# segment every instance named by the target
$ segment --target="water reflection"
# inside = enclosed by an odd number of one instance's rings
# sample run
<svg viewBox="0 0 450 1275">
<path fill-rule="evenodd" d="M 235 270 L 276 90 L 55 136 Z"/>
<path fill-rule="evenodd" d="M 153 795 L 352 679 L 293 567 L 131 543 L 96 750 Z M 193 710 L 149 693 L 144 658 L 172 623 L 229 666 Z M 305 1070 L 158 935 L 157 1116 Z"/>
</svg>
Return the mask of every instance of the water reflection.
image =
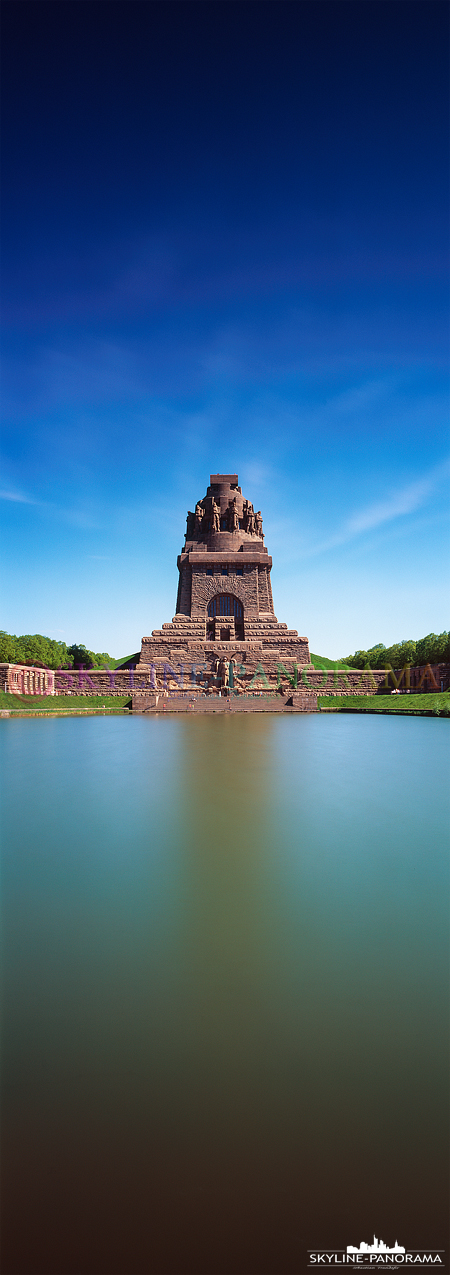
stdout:
<svg viewBox="0 0 450 1275">
<path fill-rule="evenodd" d="M 11 813 L 3 870 L 7 905 L 4 1142 L 9 1185 L 5 1197 L 5 1273 L 92 1275 L 235 1272 L 275 1275 L 306 1270 L 306 1250 L 317 1245 L 347 1246 L 378 1231 L 387 1241 L 438 1247 L 442 1234 L 445 1150 L 441 1129 L 445 1087 L 445 914 L 444 728 L 440 721 L 249 717 L 1 722 Z M 420 763 L 422 784 L 432 783 L 435 800 L 426 806 L 409 779 Z M 27 773 L 28 803 L 20 802 L 19 764 Z"/>
</svg>

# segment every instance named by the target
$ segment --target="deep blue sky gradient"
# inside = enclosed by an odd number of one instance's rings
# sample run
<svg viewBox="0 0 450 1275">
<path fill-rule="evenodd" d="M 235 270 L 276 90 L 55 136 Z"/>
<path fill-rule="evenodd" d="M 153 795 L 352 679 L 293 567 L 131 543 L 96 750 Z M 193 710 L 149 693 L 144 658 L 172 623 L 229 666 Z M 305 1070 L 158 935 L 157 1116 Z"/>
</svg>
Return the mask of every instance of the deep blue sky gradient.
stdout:
<svg viewBox="0 0 450 1275">
<path fill-rule="evenodd" d="M 66 0 L 63 4 L 7 0 L 3 7 L 3 442 L 4 628 L 17 632 L 38 631 L 120 655 L 139 648 L 141 636 L 173 616 L 186 513 L 204 493 L 211 471 L 237 471 L 246 493 L 262 510 L 278 617 L 309 636 L 312 649 L 336 658 L 355 648 L 448 628 L 445 577 L 448 551 L 448 7 L 439 0 L 216 2 Z"/>
</svg>

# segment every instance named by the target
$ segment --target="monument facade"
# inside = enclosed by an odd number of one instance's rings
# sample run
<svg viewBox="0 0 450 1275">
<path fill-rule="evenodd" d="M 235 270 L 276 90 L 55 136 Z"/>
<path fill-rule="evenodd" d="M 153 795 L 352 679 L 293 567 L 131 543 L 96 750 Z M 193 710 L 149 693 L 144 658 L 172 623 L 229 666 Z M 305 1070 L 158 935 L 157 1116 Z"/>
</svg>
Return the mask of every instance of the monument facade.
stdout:
<svg viewBox="0 0 450 1275">
<path fill-rule="evenodd" d="M 203 679 L 200 669 L 217 673 L 218 664 L 227 665 L 233 659 L 236 663 L 236 681 L 244 686 L 260 663 L 269 682 L 277 682 L 277 668 L 280 662 L 291 672 L 295 666 L 310 666 L 308 639 L 278 620 L 274 612 L 271 582 L 272 560 L 264 543 L 262 515 L 242 493 L 237 474 L 212 474 L 206 494 L 188 514 L 184 545 L 178 559 L 179 578 L 175 617 L 147 637 L 143 637 L 138 672 L 153 667 L 156 685 L 160 685 L 161 671 L 169 665 L 175 670 L 199 665 L 199 684 Z"/>
</svg>

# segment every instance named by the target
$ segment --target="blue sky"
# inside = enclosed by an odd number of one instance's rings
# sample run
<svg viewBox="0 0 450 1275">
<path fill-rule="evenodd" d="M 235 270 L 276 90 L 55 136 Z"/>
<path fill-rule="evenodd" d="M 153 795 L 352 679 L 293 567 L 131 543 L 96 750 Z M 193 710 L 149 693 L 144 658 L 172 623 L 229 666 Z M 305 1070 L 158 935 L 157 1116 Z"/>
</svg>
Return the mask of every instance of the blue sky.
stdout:
<svg viewBox="0 0 450 1275">
<path fill-rule="evenodd" d="M 173 616 L 186 513 L 205 492 L 211 471 L 237 472 L 245 492 L 263 514 L 277 616 L 309 637 L 312 650 L 336 658 L 357 648 L 448 628 L 448 108 L 448 5 L 430 0 L 190 3 L 5 0 L 3 20 L 3 409 L 1 507 L 3 530 L 3 627 L 12 632 L 40 632 L 119 656 L 138 649 L 141 637 Z"/>
</svg>

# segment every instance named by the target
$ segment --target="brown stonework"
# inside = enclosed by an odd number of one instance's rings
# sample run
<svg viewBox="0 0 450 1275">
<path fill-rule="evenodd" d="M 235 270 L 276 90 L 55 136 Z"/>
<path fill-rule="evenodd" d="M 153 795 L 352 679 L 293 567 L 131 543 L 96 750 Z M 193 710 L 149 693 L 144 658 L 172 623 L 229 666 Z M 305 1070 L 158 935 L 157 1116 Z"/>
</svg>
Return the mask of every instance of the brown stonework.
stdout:
<svg viewBox="0 0 450 1275">
<path fill-rule="evenodd" d="M 0 663 L 0 685 L 2 690 L 8 693 L 24 695 L 53 695 L 55 691 L 55 672 L 51 670 L 10 663 Z"/>
<path fill-rule="evenodd" d="M 188 515 L 185 544 L 178 559 L 179 579 L 176 614 L 172 621 L 143 639 L 137 673 L 152 665 L 157 686 L 165 678 L 164 665 L 171 664 L 176 672 L 179 665 L 205 663 L 207 675 L 213 675 L 215 665 L 222 655 L 235 659 L 241 668 L 240 682 L 249 683 L 261 661 L 268 665 L 267 678 L 275 687 L 277 683 L 276 663 L 310 667 L 308 640 L 278 621 L 274 613 L 270 576 L 272 561 L 264 544 L 261 513 L 243 496 L 236 474 L 222 475 L 211 475 L 206 495 Z"/>
<path fill-rule="evenodd" d="M 299 694 L 295 693 L 290 696 L 267 695 L 261 694 L 233 696 L 217 695 L 210 697 L 187 694 L 183 696 L 171 695 L 166 697 L 159 692 L 149 695 L 138 693 L 133 695 L 132 704 L 134 712 L 157 712 L 161 713 L 178 712 L 214 713 L 219 712 L 229 713 L 242 712 L 317 712 L 317 696 L 311 693 Z"/>
<path fill-rule="evenodd" d="M 238 643 L 214 643 L 213 652 L 208 651 L 209 659 L 205 658 L 205 644 L 192 642 L 187 652 L 185 645 L 177 649 L 175 644 L 167 644 L 159 663 L 145 665 L 139 664 L 135 670 L 129 668 L 109 671 L 102 669 L 50 671 L 49 688 L 34 691 L 41 694 L 108 695 L 151 695 L 167 688 L 171 695 L 175 694 L 181 679 L 183 694 L 201 693 L 209 678 L 213 677 L 212 690 L 218 691 L 220 683 L 218 670 L 212 669 L 212 653 L 218 665 L 222 654 L 229 665 L 233 657 L 237 687 L 243 694 L 267 690 L 266 681 L 272 693 L 281 685 L 287 700 L 292 693 L 300 692 L 339 697 L 347 694 L 362 696 L 391 692 L 398 684 L 401 691 L 407 690 L 407 677 L 399 670 L 387 673 L 383 670 L 318 670 L 285 658 L 279 661 L 277 653 L 262 651 L 260 647 L 249 649 L 241 656 Z M 450 685 L 450 664 L 431 665 L 434 681 L 429 677 L 429 666 L 410 670 L 411 693 L 444 690 Z M 2 665 L 4 671 L 8 668 L 8 683 L 4 672 L 3 684 L 5 688 L 23 693 L 21 684 L 14 682 L 14 673 L 19 667 Z M 173 668 L 177 680 L 170 674 Z"/>
</svg>

